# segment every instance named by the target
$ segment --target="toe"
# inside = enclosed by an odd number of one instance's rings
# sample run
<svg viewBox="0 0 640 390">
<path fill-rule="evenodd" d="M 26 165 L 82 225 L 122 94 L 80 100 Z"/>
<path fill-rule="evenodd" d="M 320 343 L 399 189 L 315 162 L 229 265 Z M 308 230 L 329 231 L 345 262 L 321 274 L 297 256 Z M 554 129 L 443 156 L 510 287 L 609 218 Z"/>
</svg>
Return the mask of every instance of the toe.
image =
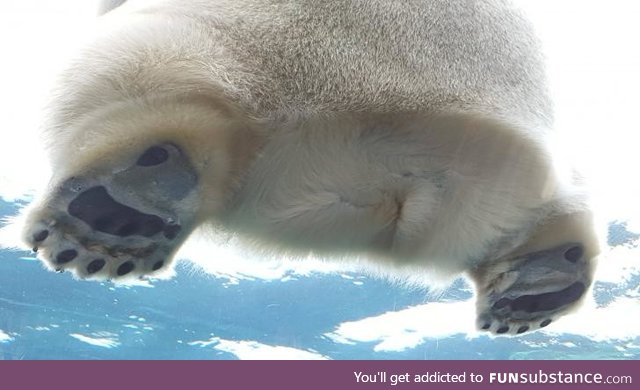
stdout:
<svg viewBox="0 0 640 390">
<path fill-rule="evenodd" d="M 508 332 L 509 330 L 509 326 L 505 325 L 501 325 L 496 331 L 497 334 L 503 334 Z"/>
<path fill-rule="evenodd" d="M 78 252 L 74 249 L 66 249 L 68 250 L 64 250 L 56 255 L 55 262 L 60 265 L 68 263 L 72 261 L 78 256 Z"/>
<path fill-rule="evenodd" d="M 155 271 L 159 270 L 160 269 L 164 266 L 164 261 L 156 261 L 152 267 L 152 270 Z"/>
<path fill-rule="evenodd" d="M 120 276 L 124 276 L 130 273 L 134 270 L 135 266 L 134 262 L 132 261 L 127 261 L 118 266 L 118 267 L 116 271 L 117 275 Z"/>
<path fill-rule="evenodd" d="M 46 239 L 49 235 L 49 230 L 45 229 L 42 230 L 38 232 L 33 235 L 33 241 L 36 243 L 40 243 L 46 240 Z"/>
<path fill-rule="evenodd" d="M 105 260 L 101 258 L 93 260 L 86 267 L 87 274 L 92 275 L 102 270 L 106 264 Z"/>
</svg>

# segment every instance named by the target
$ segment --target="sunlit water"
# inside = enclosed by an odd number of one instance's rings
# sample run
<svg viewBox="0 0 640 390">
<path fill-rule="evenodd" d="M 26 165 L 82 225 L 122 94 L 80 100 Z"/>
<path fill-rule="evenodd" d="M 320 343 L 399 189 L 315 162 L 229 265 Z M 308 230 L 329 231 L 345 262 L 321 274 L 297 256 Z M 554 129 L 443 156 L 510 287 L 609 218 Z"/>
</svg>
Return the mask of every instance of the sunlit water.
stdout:
<svg viewBox="0 0 640 390">
<path fill-rule="evenodd" d="M 305 273 L 287 272 L 276 279 L 263 279 L 252 276 L 209 275 L 186 263 L 179 264 L 176 277 L 146 286 L 127 286 L 74 280 L 71 275 L 48 272 L 28 252 L 2 251 L 0 255 L 0 358 L 11 359 L 409 359 L 640 359 L 640 331 L 637 327 L 640 273 L 617 283 L 597 282 L 595 290 L 596 306 L 583 308 L 584 313 L 562 319 L 545 330 L 514 338 L 481 335 L 473 331 L 473 307 L 468 287 L 460 282 L 435 299 L 430 299 L 423 290 L 402 287 L 354 273 Z M 637 247 L 637 236 L 616 225 L 609 240 L 623 249 Z M 2 201 L 0 208 L 3 214 L 13 214 L 16 206 Z M 595 322 L 571 329 L 576 321 L 590 321 L 590 315 Z M 612 322 L 602 324 L 602 315 Z"/>
</svg>

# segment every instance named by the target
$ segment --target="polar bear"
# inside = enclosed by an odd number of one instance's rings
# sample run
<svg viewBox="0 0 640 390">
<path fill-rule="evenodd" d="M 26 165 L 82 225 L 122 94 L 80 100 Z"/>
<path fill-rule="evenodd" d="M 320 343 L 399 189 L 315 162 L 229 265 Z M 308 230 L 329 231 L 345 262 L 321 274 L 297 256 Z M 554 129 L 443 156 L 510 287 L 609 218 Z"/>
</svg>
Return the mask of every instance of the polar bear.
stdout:
<svg viewBox="0 0 640 390">
<path fill-rule="evenodd" d="M 576 307 L 590 287 L 599 250 L 584 182 L 563 163 L 562 148 L 555 147 L 553 117 L 539 45 L 528 22 L 511 4 L 504 0 L 336 1 L 294 0 L 133 0 L 105 2 L 97 34 L 61 75 L 44 128 L 53 174 L 47 191 L 29 207 L 23 239 L 51 269 L 72 271 L 80 278 L 111 279 L 151 276 L 171 267 L 174 254 L 196 227 L 206 226 L 269 254 L 303 257 L 311 253 L 319 256 L 367 259 L 373 267 L 427 281 L 466 275 L 476 284 L 478 328 L 496 334 L 518 334 L 541 328 Z"/>
</svg>

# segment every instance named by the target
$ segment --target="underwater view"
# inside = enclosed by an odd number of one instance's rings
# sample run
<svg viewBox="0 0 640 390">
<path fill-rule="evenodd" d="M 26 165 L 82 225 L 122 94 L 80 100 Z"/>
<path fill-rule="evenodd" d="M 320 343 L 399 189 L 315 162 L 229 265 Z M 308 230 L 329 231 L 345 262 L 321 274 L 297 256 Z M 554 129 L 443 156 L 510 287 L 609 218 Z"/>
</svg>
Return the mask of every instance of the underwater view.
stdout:
<svg viewBox="0 0 640 390">
<path fill-rule="evenodd" d="M 178 265 L 175 278 L 134 286 L 125 286 L 104 282 L 74 280 L 72 275 L 49 272 L 28 252 L 0 251 L 0 358 L 5 359 L 636 359 L 640 358 L 640 330 L 637 325 L 640 312 L 639 236 L 626 230 L 624 224 L 612 224 L 609 233 L 610 253 L 606 261 L 617 262 L 612 273 L 623 272 L 627 275 L 595 282 L 594 299 L 575 314 L 563 318 L 543 330 L 517 337 L 490 337 L 473 330 L 475 310 L 469 286 L 460 281 L 436 297 L 429 297 L 425 290 L 400 286 L 354 272 L 298 270 L 291 266 L 270 264 L 228 272 L 209 273 L 203 268 L 184 261 Z M 2 201 L 0 205 L 2 215 L 13 215 L 20 204 Z M 213 256 L 210 262 L 225 262 Z"/>
<path fill-rule="evenodd" d="M 535 22 L 547 51 L 558 123 L 573 146 L 566 155 L 579 163 L 593 187 L 593 196 L 604 245 L 591 295 L 579 310 L 538 331 L 518 336 L 491 336 L 475 330 L 475 300 L 471 285 L 461 278 L 443 291 L 433 291 L 372 276 L 357 268 L 320 261 L 258 261 L 224 247 L 212 250 L 195 240 L 179 252 L 176 270 L 166 278 L 125 284 L 79 280 L 68 273 L 51 272 L 29 251 L 16 250 L 17 236 L 11 228 L 0 232 L 0 359 L 23 360 L 56 359 L 204 359 L 336 359 L 640 359 L 640 184 L 638 180 L 640 127 L 636 117 L 640 79 L 640 55 L 635 47 L 640 31 L 637 21 L 640 11 L 635 1 L 618 0 L 605 9 L 598 1 L 547 2 L 519 0 Z M 95 9 L 87 1 L 72 0 L 55 2 L 34 1 L 10 2 L 0 14 L 0 41 L 7 58 L 0 65 L 0 101 L 3 122 L 0 162 L 0 226 L 6 226 L 46 183 L 49 175 L 38 135 L 42 111 L 53 78 L 91 25 Z M 607 20 L 606 28 L 593 29 Z M 566 28 L 566 20 L 572 20 L 571 30 Z"/>
</svg>

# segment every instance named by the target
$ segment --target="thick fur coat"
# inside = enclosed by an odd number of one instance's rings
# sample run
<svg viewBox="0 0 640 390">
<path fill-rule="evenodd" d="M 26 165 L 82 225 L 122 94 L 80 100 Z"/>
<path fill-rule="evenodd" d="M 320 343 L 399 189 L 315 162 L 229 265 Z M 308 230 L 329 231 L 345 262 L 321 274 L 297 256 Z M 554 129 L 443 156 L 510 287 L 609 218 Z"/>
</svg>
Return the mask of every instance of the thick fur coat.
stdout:
<svg viewBox="0 0 640 390">
<path fill-rule="evenodd" d="M 117 278 L 152 274 L 169 266 L 176 250 L 195 228 L 204 224 L 268 253 L 302 257 L 310 253 L 335 257 L 364 256 L 379 268 L 429 281 L 467 273 L 477 283 L 479 327 L 497 333 L 520 333 L 541 327 L 576 305 L 590 285 L 598 248 L 582 182 L 562 161 L 562 150 L 555 147 L 553 117 L 539 45 L 527 20 L 506 1 L 278 0 L 130 0 L 101 17 L 99 33 L 62 75 L 44 128 L 54 174 L 48 191 L 31 208 L 24 237 L 53 269 L 75 271 L 79 276 Z M 104 12 L 121 3 L 105 4 Z"/>
</svg>

